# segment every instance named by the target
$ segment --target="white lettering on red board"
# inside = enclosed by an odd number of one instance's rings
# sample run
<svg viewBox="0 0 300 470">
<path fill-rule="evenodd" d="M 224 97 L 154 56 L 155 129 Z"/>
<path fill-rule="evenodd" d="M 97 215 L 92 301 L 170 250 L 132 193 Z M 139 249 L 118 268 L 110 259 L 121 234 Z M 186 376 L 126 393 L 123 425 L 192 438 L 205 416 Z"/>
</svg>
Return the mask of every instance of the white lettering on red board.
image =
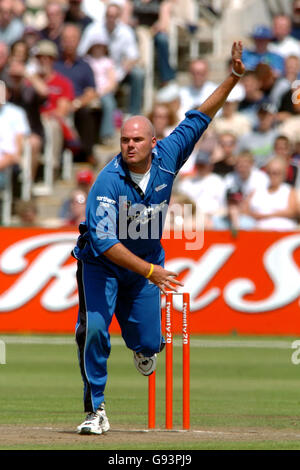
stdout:
<svg viewBox="0 0 300 470">
<path fill-rule="evenodd" d="M 245 295 L 254 294 L 256 289 L 255 279 L 239 278 L 230 279 L 222 291 L 218 285 L 214 285 L 213 280 L 215 276 L 229 260 L 235 249 L 234 244 L 212 244 L 197 261 L 187 257 L 174 258 L 166 262 L 166 268 L 179 274 L 186 271 L 184 279 L 184 291 L 190 292 L 191 311 L 198 311 L 211 304 L 222 295 L 226 304 L 236 311 L 254 314 L 274 310 L 289 304 L 300 296 L 300 270 L 293 257 L 294 251 L 300 247 L 300 233 L 285 236 L 268 247 L 263 256 L 262 265 L 273 283 L 274 289 L 268 297 L 260 300 L 253 300 L 245 299 Z M 0 296 L 0 312 L 7 312 L 20 308 L 42 292 L 40 301 L 42 307 L 49 311 L 57 312 L 71 308 L 77 305 L 78 300 L 76 278 L 76 261 L 66 264 L 70 259 L 70 253 L 74 246 L 77 238 L 77 232 L 56 232 L 32 237 L 16 242 L 5 249 L 0 258 L 0 272 L 9 275 L 19 275 L 15 282 L 4 292 Z M 40 250 L 32 262 L 28 262 L 26 255 L 36 249 Z M 175 296 L 174 306 L 180 309 L 181 296 Z M 211 286 L 202 296 L 201 294 L 210 282 Z"/>
</svg>

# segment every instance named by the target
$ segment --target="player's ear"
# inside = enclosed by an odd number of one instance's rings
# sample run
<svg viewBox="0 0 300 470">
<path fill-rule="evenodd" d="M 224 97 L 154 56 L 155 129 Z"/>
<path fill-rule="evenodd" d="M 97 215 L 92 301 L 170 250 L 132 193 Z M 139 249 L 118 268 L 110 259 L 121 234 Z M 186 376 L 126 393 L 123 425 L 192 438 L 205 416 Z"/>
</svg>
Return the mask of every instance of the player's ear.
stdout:
<svg viewBox="0 0 300 470">
<path fill-rule="evenodd" d="M 153 136 L 152 139 L 152 149 L 156 146 L 157 140 L 155 136 Z"/>
</svg>

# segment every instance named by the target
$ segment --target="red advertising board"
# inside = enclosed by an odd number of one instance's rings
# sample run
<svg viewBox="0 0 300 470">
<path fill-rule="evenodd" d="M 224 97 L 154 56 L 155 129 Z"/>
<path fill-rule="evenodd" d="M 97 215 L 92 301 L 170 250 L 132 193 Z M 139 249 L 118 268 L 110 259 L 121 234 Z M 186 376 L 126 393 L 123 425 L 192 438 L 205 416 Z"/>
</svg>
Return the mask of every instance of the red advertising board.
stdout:
<svg viewBox="0 0 300 470">
<path fill-rule="evenodd" d="M 207 231 L 204 235 L 204 247 L 189 251 L 186 239 L 171 239 L 162 241 L 166 252 L 166 267 L 178 273 L 185 285 L 183 290 L 190 292 L 191 306 L 191 329 L 192 333 L 226 334 L 234 331 L 240 334 L 274 334 L 291 335 L 300 334 L 300 232 L 241 232 L 234 238 L 229 231 L 219 232 Z M 76 263 L 70 254 L 77 237 L 77 230 L 55 230 L 36 228 L 0 228 L 0 332 L 74 333 L 77 314 Z M 177 328 L 180 332 L 180 295 L 175 300 Z M 111 326 L 111 332 L 120 332 L 115 318 Z"/>
</svg>

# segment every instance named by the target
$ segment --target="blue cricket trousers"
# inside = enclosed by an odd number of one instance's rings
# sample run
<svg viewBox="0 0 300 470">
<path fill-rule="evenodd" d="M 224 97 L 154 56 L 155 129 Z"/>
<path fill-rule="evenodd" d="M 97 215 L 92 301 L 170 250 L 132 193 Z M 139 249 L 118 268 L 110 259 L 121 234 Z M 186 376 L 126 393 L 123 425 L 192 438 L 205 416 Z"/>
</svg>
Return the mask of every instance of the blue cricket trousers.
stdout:
<svg viewBox="0 0 300 470">
<path fill-rule="evenodd" d="M 122 268 L 117 268 L 113 270 L 108 266 L 89 263 L 78 260 L 77 277 L 79 300 L 79 309 L 76 327 L 76 340 L 78 348 L 78 356 L 81 373 L 84 385 L 84 412 L 96 411 L 104 399 L 104 392 L 107 379 L 107 362 L 111 349 L 109 328 L 114 312 L 116 316 L 121 329 L 122 336 L 128 348 L 136 352 L 141 352 L 146 356 L 150 356 L 160 351 L 163 341 L 161 330 L 160 289 L 144 277 Z"/>
</svg>

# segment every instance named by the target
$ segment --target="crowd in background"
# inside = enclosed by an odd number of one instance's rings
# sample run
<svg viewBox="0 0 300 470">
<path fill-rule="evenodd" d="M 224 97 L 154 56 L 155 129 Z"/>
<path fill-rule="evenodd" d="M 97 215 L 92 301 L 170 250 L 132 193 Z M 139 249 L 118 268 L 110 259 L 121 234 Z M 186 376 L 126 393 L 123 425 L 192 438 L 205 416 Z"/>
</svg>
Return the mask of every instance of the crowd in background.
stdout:
<svg viewBox="0 0 300 470">
<path fill-rule="evenodd" d="M 94 149 L 98 146 L 107 150 L 112 149 L 111 157 L 117 152 L 119 127 L 127 116 L 144 113 L 147 40 L 152 42 L 155 52 L 155 94 L 152 108 L 147 114 L 154 126 L 158 140 L 168 135 L 188 110 L 200 105 L 219 85 L 211 80 L 210 63 L 202 56 L 189 61 L 188 84 L 181 85 L 176 69 L 170 61 L 168 26 L 174 17 L 180 18 L 182 26 L 189 32 L 197 30 L 194 0 L 20 0 L 0 0 L 0 78 L 2 82 L 0 112 L 0 187 L 5 168 L 21 166 L 24 139 L 30 142 L 32 158 L 32 181 L 38 181 L 41 156 L 45 148 L 48 129 L 54 138 L 53 161 L 55 171 L 59 176 L 63 149 L 71 150 L 74 162 L 85 162 L 89 168 L 78 173 L 69 199 L 63 203 L 58 216 L 64 225 L 77 224 L 83 216 L 87 192 L 102 163 Z M 193 153 L 177 176 L 171 206 L 189 204 L 202 214 L 205 229 L 244 229 L 291 230 L 297 228 L 300 217 L 300 50 L 300 0 L 293 0 L 291 14 L 278 14 L 273 17 L 271 27 L 260 23 L 254 27 L 243 53 L 246 72 L 197 144 Z M 15 211 L 24 225 L 36 224 L 37 211 L 34 201 L 16 203 Z M 213 2 L 203 2 L 215 15 L 222 15 L 222 11 L 213 11 Z M 172 228 L 179 228 L 182 221 L 178 217 L 172 219 Z M 226 74 L 231 71 L 231 64 L 228 60 Z"/>
</svg>

